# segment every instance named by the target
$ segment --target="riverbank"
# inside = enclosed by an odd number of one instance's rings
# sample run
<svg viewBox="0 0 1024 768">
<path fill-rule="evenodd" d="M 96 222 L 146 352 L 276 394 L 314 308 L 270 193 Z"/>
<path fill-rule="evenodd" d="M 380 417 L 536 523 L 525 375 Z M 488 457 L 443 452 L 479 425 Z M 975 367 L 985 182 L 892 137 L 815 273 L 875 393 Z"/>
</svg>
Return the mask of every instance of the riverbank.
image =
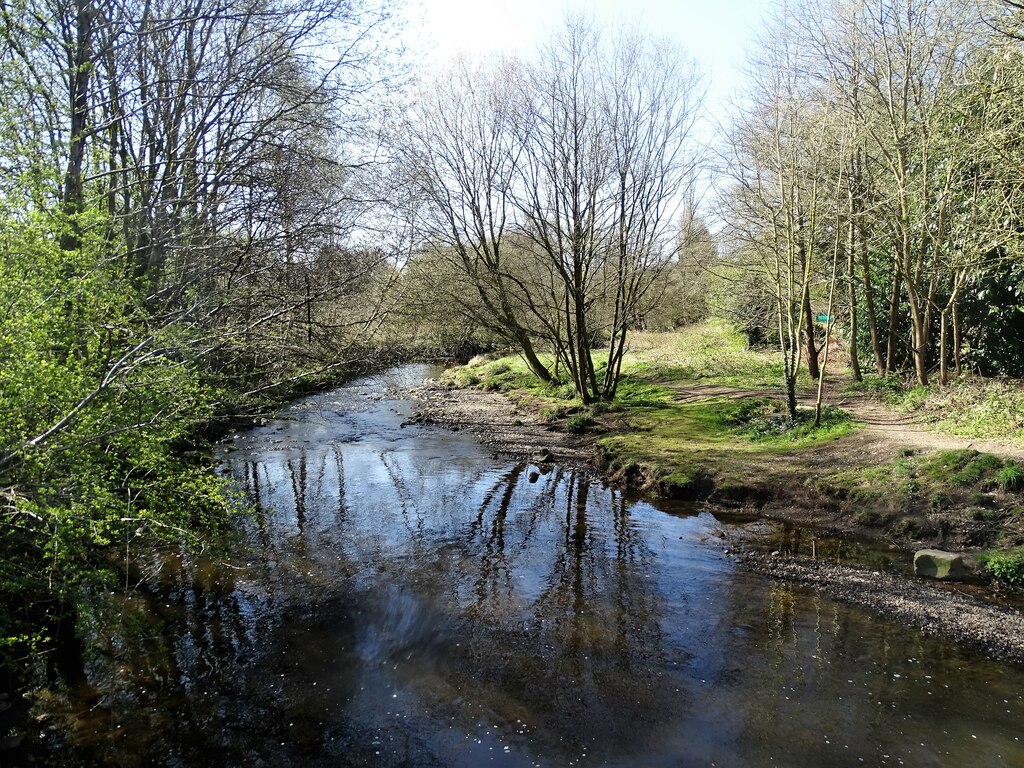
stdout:
<svg viewBox="0 0 1024 768">
<path fill-rule="evenodd" d="M 810 587 L 844 603 L 858 605 L 932 635 L 944 636 L 999 660 L 1024 664 L 1024 618 L 1016 608 L 957 591 L 955 587 L 823 560 L 761 553 L 747 541 L 723 540 L 722 546 L 745 567 L 762 573 L 771 578 Z M 419 404 L 417 419 L 470 433 L 494 451 L 529 463 L 559 462 L 615 482 L 658 491 L 640 469 L 630 474 L 604 458 L 598 434 L 569 434 L 562 425 L 546 420 L 534 406 L 499 392 L 441 382 L 429 382 L 414 392 Z M 862 525 L 859 517 L 843 513 L 837 504 L 825 504 L 819 487 L 825 471 L 835 473 L 840 452 L 833 445 L 808 464 L 807 460 L 786 460 L 775 454 L 771 467 L 755 473 L 747 487 L 731 484 L 725 494 L 717 494 L 712 486 L 704 496 L 710 510 L 743 508 L 771 518 L 794 520 L 836 535 L 871 535 L 884 540 L 884 529 Z M 851 448 L 843 448 L 847 468 L 860 460 L 882 462 L 877 443 L 859 434 Z"/>
</svg>

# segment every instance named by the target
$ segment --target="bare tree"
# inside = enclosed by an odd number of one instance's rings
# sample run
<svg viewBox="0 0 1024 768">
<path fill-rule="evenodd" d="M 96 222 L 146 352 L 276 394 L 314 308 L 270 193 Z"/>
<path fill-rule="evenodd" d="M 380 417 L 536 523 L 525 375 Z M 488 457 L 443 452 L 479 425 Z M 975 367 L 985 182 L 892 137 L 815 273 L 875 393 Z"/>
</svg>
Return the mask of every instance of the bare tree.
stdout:
<svg viewBox="0 0 1024 768">
<path fill-rule="evenodd" d="M 752 62 L 757 73 L 753 80 L 749 113 L 734 129 L 731 162 L 733 187 L 726 201 L 726 222 L 731 239 L 765 278 L 774 297 L 776 326 L 783 363 L 784 385 L 790 419 L 797 418 L 796 385 L 802 357 L 806 354 L 811 375 L 819 378 L 810 294 L 819 268 L 819 250 L 826 235 L 826 213 L 832 189 L 828 170 L 836 152 L 834 126 L 812 80 L 807 77 L 807 51 L 787 18 L 780 17 L 767 32 L 758 59 Z"/>
<path fill-rule="evenodd" d="M 553 378 L 534 348 L 534 337 L 529 325 L 535 290 L 522 280 L 506 250 L 514 222 L 511 195 L 524 149 L 514 130 L 521 109 L 518 82 L 524 74 L 517 62 L 504 61 L 492 66 L 474 66 L 462 59 L 422 90 L 412 115 L 401 134 L 401 157 L 422 201 L 417 223 L 430 248 L 440 257 L 454 260 L 453 266 L 467 277 L 476 302 L 453 293 L 447 296 L 475 319 L 515 346 L 537 377 L 546 383 Z"/>
<path fill-rule="evenodd" d="M 653 299 L 659 273 L 667 267 L 678 242 L 671 230 L 686 186 L 695 174 L 695 155 L 689 140 L 701 92 L 691 65 L 678 51 L 631 34 L 606 43 L 597 27 L 571 19 L 533 64 L 472 69 L 464 64 L 443 76 L 413 110 L 407 146 L 415 157 L 408 165 L 426 204 L 422 231 L 436 250 L 450 255 L 477 292 L 470 310 L 484 314 L 480 321 L 514 345 L 543 381 L 566 371 L 583 402 L 615 396 L 628 330 L 638 322 Z M 592 352 L 599 343 L 608 344 L 608 358 L 602 371 Z M 536 349 L 551 351 L 556 362 L 552 372 L 541 363 Z"/>
</svg>

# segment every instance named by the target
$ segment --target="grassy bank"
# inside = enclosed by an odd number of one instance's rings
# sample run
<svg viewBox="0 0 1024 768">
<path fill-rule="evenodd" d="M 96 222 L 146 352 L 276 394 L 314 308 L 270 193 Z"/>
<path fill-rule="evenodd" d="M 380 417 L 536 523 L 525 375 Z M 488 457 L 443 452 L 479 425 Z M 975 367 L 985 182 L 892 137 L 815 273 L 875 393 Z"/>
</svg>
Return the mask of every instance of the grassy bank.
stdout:
<svg viewBox="0 0 1024 768">
<path fill-rule="evenodd" d="M 866 394 L 932 428 L 951 435 L 972 438 L 996 438 L 1024 444 L 1024 383 L 1018 380 L 969 377 L 945 385 L 933 384 L 920 386 L 896 376 L 881 377 L 868 373 L 862 382 L 850 382 L 845 386 L 848 392 Z"/>
<path fill-rule="evenodd" d="M 771 353 L 748 349 L 742 336 L 721 323 L 672 334 L 639 334 L 624 362 L 623 373 L 615 402 L 585 405 L 576 397 L 571 385 L 544 385 L 531 375 L 522 359 L 510 355 L 496 359 L 479 357 L 448 373 L 454 385 L 501 391 L 566 431 L 591 433 L 604 462 L 616 478 L 657 494 L 683 498 L 707 495 L 711 491 L 750 496 L 750 477 L 788 455 L 798 454 L 852 433 L 856 427 L 846 412 L 826 406 L 819 428 L 813 426 L 813 409 L 801 408 L 797 424 L 790 424 L 782 397 L 771 395 L 783 376 Z M 693 399 L 680 397 L 679 384 L 697 383 L 710 394 Z"/>
</svg>

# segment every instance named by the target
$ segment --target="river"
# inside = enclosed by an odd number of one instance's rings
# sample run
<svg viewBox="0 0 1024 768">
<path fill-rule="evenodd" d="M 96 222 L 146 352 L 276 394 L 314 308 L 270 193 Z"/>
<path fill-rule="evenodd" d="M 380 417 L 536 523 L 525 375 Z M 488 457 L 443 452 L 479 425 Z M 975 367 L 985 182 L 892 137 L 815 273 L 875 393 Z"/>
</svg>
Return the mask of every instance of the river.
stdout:
<svg viewBox="0 0 1024 768">
<path fill-rule="evenodd" d="M 73 729 L 60 748 L 98 763 L 126 766 L 884 766 L 1024 766 L 1024 672 L 797 587 L 772 582 L 737 567 L 714 537 L 726 523 L 690 507 L 658 508 L 566 470 L 509 463 L 463 435 L 424 425 L 403 425 L 416 407 L 405 392 L 432 372 L 428 366 L 406 366 L 292 403 L 272 422 L 237 435 L 222 465 L 257 508 L 240 522 L 238 540 L 225 558 L 179 552 L 146 554 L 136 567 L 146 577 L 125 604 L 136 629 L 89 659 L 87 681 L 66 696 Z"/>
</svg>

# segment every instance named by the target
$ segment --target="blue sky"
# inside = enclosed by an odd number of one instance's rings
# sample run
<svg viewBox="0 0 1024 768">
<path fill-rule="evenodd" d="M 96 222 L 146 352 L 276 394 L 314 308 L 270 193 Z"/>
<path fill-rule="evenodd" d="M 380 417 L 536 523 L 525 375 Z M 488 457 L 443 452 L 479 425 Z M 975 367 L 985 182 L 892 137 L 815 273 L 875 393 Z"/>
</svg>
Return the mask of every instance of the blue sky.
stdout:
<svg viewBox="0 0 1024 768">
<path fill-rule="evenodd" d="M 502 52 L 528 52 L 558 26 L 567 13 L 583 11 L 610 29 L 622 24 L 637 24 L 655 34 L 676 40 L 689 51 L 709 78 L 708 108 L 712 119 L 726 119 L 728 100 L 741 85 L 746 51 L 762 21 L 774 5 L 773 0 L 632 0 L 627 3 L 618 0 L 408 0 L 409 42 L 423 57 L 439 63 L 457 51 L 480 55 Z"/>
</svg>

